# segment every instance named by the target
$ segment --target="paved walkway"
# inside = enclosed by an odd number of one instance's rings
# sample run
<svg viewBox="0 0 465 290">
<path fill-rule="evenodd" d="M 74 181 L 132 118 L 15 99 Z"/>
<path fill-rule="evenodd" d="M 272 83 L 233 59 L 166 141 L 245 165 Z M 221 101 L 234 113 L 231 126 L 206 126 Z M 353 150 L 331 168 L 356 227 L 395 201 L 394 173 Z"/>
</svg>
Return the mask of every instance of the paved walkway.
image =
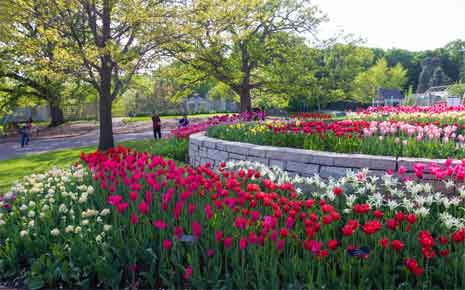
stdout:
<svg viewBox="0 0 465 290">
<path fill-rule="evenodd" d="M 36 140 L 32 139 L 28 146 L 21 148 L 19 142 L 9 142 L 0 144 L 0 160 L 4 160 L 9 159 L 31 153 L 40 153 L 58 150 L 68 148 L 77 148 L 87 146 L 98 145 L 98 130 L 95 130 L 80 136 L 67 138 L 45 139 Z M 114 135 L 115 142 L 119 142 L 133 140 L 153 139 L 153 130 L 148 130 L 143 132 L 118 134 Z M 169 130 L 162 130 L 162 135 L 169 134 Z"/>
</svg>

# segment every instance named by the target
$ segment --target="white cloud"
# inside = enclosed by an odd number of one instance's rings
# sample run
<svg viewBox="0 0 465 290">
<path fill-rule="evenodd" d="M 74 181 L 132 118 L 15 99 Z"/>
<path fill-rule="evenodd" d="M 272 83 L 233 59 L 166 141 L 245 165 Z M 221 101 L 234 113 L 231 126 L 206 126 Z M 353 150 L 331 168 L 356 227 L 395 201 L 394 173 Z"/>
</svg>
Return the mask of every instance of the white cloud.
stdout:
<svg viewBox="0 0 465 290">
<path fill-rule="evenodd" d="M 331 35 L 336 31 L 342 29 L 347 33 L 352 33 L 367 40 L 366 45 L 371 47 L 390 48 L 394 47 L 412 50 L 419 50 L 434 49 L 443 46 L 449 42 L 458 39 L 465 39 L 465 0 L 343 0 L 313 0 L 312 3 L 317 4 L 322 11 L 327 14 L 330 19 L 329 23 L 322 25 L 321 32 L 325 35 Z"/>
</svg>

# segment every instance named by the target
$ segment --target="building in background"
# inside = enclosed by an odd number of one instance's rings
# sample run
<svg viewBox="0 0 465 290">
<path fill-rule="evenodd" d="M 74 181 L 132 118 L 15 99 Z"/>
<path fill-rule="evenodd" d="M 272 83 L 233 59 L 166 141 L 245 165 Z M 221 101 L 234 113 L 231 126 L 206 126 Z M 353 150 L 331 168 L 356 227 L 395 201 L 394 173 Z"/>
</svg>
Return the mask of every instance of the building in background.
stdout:
<svg viewBox="0 0 465 290">
<path fill-rule="evenodd" d="M 377 93 L 373 100 L 373 106 L 396 106 L 402 104 L 403 100 L 404 100 L 404 96 L 400 90 L 396 89 L 392 89 L 380 88 Z"/>
</svg>

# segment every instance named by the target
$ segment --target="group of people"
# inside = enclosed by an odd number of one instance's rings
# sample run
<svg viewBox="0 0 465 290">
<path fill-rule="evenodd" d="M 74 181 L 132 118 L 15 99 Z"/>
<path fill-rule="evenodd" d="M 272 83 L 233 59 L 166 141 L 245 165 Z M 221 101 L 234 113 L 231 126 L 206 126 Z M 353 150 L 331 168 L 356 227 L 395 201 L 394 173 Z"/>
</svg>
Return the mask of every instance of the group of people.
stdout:
<svg viewBox="0 0 465 290">
<path fill-rule="evenodd" d="M 33 121 L 31 117 L 29 118 L 28 118 L 25 124 L 26 125 L 19 126 L 20 143 L 22 148 L 27 145 L 28 145 L 31 139 L 32 131 L 32 123 Z"/>
<path fill-rule="evenodd" d="M 156 139 L 161 139 L 161 120 L 159 115 L 154 113 L 152 116 L 152 120 L 154 137 Z M 178 121 L 178 128 L 186 127 L 189 125 L 189 121 L 187 116 L 185 113 L 182 118 Z"/>
</svg>

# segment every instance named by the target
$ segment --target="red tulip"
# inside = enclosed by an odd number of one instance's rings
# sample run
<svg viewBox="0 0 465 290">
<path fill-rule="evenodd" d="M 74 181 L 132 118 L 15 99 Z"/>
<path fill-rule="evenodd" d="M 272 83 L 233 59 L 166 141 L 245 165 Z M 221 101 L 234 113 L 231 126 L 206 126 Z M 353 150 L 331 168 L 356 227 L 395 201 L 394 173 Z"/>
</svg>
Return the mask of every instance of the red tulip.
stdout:
<svg viewBox="0 0 465 290">
<path fill-rule="evenodd" d="M 422 246 L 423 247 L 430 248 L 434 246 L 434 240 L 429 232 L 430 231 L 420 231 L 419 234 L 418 238 L 419 242 Z"/>
<path fill-rule="evenodd" d="M 400 251 L 405 247 L 404 243 L 403 243 L 399 240 L 393 240 L 391 243 L 391 247 L 396 251 Z"/>
<path fill-rule="evenodd" d="M 185 271 L 183 277 L 185 280 L 189 280 L 192 276 L 192 268 L 191 266 L 187 266 L 185 269 Z"/>
<path fill-rule="evenodd" d="M 171 249 L 173 244 L 171 240 L 167 239 L 166 238 L 163 242 L 163 247 L 166 251 L 167 250 Z"/>
<path fill-rule="evenodd" d="M 247 245 L 247 239 L 245 238 L 240 238 L 239 243 L 239 248 L 242 250 L 246 249 Z"/>
<path fill-rule="evenodd" d="M 208 257 L 212 257 L 214 255 L 215 251 L 212 249 L 208 249 L 207 251 L 207 255 Z"/>
<path fill-rule="evenodd" d="M 144 215 L 148 214 L 149 207 L 147 203 L 145 202 L 141 202 L 139 205 L 139 212 Z"/>
<path fill-rule="evenodd" d="M 393 219 L 388 219 L 390 220 L 387 220 L 386 224 L 389 229 L 394 230 L 395 230 L 395 229 L 397 226 L 397 221 Z"/>
<path fill-rule="evenodd" d="M 138 218 L 137 214 L 132 214 L 130 218 L 131 225 L 132 224 L 134 225 L 138 223 Z"/>
<path fill-rule="evenodd" d="M 375 210 L 373 213 L 373 216 L 374 214 L 375 218 L 380 219 L 382 218 L 384 214 L 383 213 L 381 210 Z"/>
<path fill-rule="evenodd" d="M 342 188 L 336 186 L 332 188 L 334 189 L 332 190 L 335 195 L 338 196 L 342 194 L 343 190 Z"/>
<path fill-rule="evenodd" d="M 449 250 L 448 249 L 444 249 L 440 251 L 440 255 L 443 257 L 447 257 L 449 254 Z"/>
<path fill-rule="evenodd" d="M 192 231 L 194 236 L 198 239 L 200 237 L 202 230 L 201 226 L 197 221 L 193 221 L 192 224 Z"/>
<path fill-rule="evenodd" d="M 117 206 L 122 200 L 122 196 L 118 195 L 112 195 L 108 196 L 107 200 L 110 205 Z"/>
<path fill-rule="evenodd" d="M 374 234 L 375 233 L 381 229 L 382 225 L 379 221 L 375 220 L 374 220 L 367 222 L 363 227 L 363 231 L 368 235 Z"/>
<path fill-rule="evenodd" d="M 233 242 L 233 241 L 232 237 L 225 237 L 223 241 L 224 245 L 225 248 L 227 249 L 231 247 Z"/>
<path fill-rule="evenodd" d="M 408 223 L 413 224 L 416 222 L 416 218 L 415 214 L 411 214 L 413 213 L 407 215 L 407 219 Z"/>
<path fill-rule="evenodd" d="M 120 213 L 124 213 L 127 209 L 129 206 L 129 204 L 125 202 L 123 203 L 119 203 L 117 206 L 117 212 Z"/>
<path fill-rule="evenodd" d="M 158 229 L 161 230 L 167 227 L 167 226 L 166 222 L 165 224 L 163 220 L 157 220 L 153 222 L 153 226 Z"/>
<path fill-rule="evenodd" d="M 131 191 L 129 194 L 131 202 L 132 201 L 136 201 L 138 197 L 138 193 L 134 191 Z"/>
<path fill-rule="evenodd" d="M 182 227 L 176 226 L 174 228 L 174 234 L 175 238 L 179 240 L 182 236 L 183 235 L 183 231 Z"/>
<path fill-rule="evenodd" d="M 328 247 L 332 250 L 336 250 L 338 246 L 339 242 L 338 244 L 337 240 L 329 240 L 328 243 Z"/>
<path fill-rule="evenodd" d="M 221 241 L 223 236 L 223 233 L 221 231 L 217 231 L 216 233 L 215 231 L 215 240 L 217 241 Z"/>
</svg>

